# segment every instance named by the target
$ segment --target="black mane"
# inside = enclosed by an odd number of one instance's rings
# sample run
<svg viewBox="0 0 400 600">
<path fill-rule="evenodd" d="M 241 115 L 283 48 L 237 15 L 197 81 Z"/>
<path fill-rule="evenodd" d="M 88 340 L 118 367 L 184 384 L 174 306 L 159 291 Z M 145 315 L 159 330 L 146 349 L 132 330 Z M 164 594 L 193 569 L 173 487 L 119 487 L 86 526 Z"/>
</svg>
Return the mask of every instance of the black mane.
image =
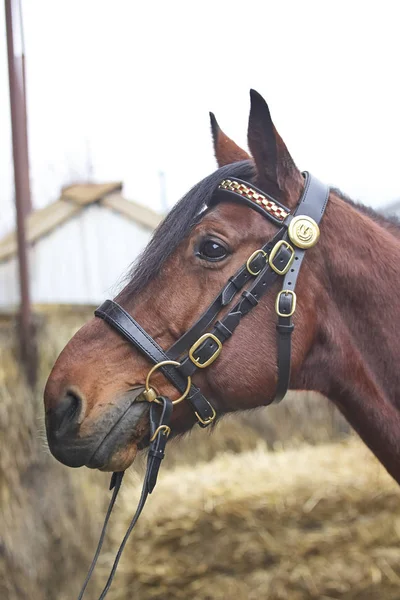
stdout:
<svg viewBox="0 0 400 600">
<path fill-rule="evenodd" d="M 123 293 L 128 295 L 139 292 L 159 273 L 162 266 L 178 245 L 190 232 L 197 223 L 200 215 L 208 203 L 218 184 L 225 178 L 239 178 L 254 184 L 255 172 L 253 162 L 249 160 L 235 163 L 220 168 L 193 187 L 171 210 L 155 231 L 149 243 L 143 252 L 134 263 L 128 275 L 129 282 Z"/>
<path fill-rule="evenodd" d="M 358 201 L 353 200 L 339 189 L 337 188 L 331 188 L 330 191 L 360 212 L 364 214 L 384 228 L 388 230 L 396 236 L 400 236 L 400 221 L 398 217 L 394 215 L 384 215 L 370 207 L 365 205 Z"/>
<path fill-rule="evenodd" d="M 126 298 L 141 291 L 160 271 L 163 265 L 179 244 L 191 231 L 198 222 L 219 182 L 226 178 L 239 178 L 256 186 L 256 175 L 253 162 L 248 160 L 231 164 L 220 168 L 193 187 L 171 210 L 155 231 L 149 243 L 143 252 L 133 264 L 127 275 L 128 283 L 122 293 Z M 400 221 L 395 217 L 387 217 L 360 203 L 355 202 L 336 188 L 331 188 L 331 192 L 390 231 L 395 235 L 400 236 Z"/>
</svg>

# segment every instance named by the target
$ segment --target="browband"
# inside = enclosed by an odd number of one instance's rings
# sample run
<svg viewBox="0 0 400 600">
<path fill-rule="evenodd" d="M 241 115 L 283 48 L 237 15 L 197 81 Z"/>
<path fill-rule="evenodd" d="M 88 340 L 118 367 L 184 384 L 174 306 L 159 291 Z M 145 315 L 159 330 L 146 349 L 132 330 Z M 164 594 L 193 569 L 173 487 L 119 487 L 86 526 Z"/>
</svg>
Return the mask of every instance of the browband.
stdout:
<svg viewBox="0 0 400 600">
<path fill-rule="evenodd" d="M 239 179 L 232 180 L 226 179 L 219 184 L 210 201 L 209 207 L 223 199 L 242 203 L 246 204 L 270 220 L 275 224 L 280 225 L 289 216 L 290 212 L 286 207 L 264 192 L 246 182 Z"/>
</svg>

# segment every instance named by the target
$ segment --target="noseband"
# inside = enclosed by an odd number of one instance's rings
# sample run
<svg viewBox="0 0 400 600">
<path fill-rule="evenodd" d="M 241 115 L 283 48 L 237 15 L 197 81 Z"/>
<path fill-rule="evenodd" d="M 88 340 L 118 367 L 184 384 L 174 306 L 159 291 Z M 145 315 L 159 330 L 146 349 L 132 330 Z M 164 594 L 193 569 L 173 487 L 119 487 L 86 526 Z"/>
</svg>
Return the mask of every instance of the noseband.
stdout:
<svg viewBox="0 0 400 600">
<path fill-rule="evenodd" d="M 169 424 L 173 406 L 185 399 L 190 403 L 200 427 L 208 427 L 216 417 L 216 410 L 192 382 L 192 376 L 200 369 L 206 368 L 215 362 L 223 349 L 223 345 L 232 335 L 244 316 L 257 306 L 261 299 L 276 281 L 281 277 L 282 285 L 275 302 L 277 318 L 277 362 L 278 376 L 274 402 L 280 402 L 286 394 L 290 380 L 291 358 L 291 337 L 294 327 L 292 319 L 296 309 L 296 297 L 295 288 L 306 250 L 314 246 L 319 238 L 319 224 L 324 214 L 329 195 L 329 188 L 306 171 L 304 190 L 294 213 L 269 195 L 244 181 L 227 179 L 221 181 L 211 198 L 208 207 L 223 201 L 233 201 L 252 208 L 279 228 L 274 237 L 250 255 L 246 262 L 227 282 L 219 294 L 191 328 L 184 333 L 167 351 L 163 350 L 132 316 L 114 301 L 107 300 L 95 311 L 95 315 L 105 321 L 145 356 L 153 365 L 147 376 L 144 391 L 138 399 L 150 403 L 150 443 L 148 461 L 142 494 L 137 510 L 119 550 L 109 579 L 99 599 L 104 598 L 110 586 L 125 543 L 142 510 L 148 495 L 154 488 L 170 429 Z M 156 370 L 161 371 L 180 393 L 180 397 L 173 401 L 161 395 L 151 384 L 151 377 Z M 124 473 L 114 473 L 111 485 L 114 492 L 94 559 L 79 598 L 82 597 L 100 551 L 105 531 Z M 233 303 L 232 308 L 220 319 L 216 320 L 222 309 Z M 235 297 L 248 283 L 249 285 L 234 302 Z"/>
</svg>

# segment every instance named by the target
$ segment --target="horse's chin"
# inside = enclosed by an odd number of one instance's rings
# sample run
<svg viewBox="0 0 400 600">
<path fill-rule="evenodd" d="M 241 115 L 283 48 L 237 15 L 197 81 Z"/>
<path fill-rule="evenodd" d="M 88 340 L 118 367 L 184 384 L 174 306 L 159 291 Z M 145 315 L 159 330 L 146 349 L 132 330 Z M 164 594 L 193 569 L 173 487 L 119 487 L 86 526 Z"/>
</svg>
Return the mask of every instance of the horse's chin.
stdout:
<svg viewBox="0 0 400 600">
<path fill-rule="evenodd" d="M 98 468 L 99 470 L 107 472 L 116 472 L 125 470 L 132 465 L 136 457 L 138 450 L 138 444 L 134 442 L 123 448 L 120 449 L 114 453 L 106 464 Z"/>
<path fill-rule="evenodd" d="M 124 471 L 133 463 L 136 457 L 138 450 L 146 446 L 148 442 L 149 432 L 148 405 L 145 403 L 134 403 L 123 414 L 123 416 L 116 421 L 106 434 L 102 434 L 103 438 L 101 442 L 85 464 L 88 468 L 104 471 Z"/>
</svg>

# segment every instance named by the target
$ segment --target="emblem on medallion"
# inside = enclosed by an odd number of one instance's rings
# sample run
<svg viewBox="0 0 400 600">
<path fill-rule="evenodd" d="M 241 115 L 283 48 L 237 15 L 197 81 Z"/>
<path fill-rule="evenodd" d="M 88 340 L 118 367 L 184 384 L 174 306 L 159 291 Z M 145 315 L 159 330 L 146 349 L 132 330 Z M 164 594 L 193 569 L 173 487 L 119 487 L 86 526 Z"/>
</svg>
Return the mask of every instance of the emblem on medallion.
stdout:
<svg viewBox="0 0 400 600">
<path fill-rule="evenodd" d="M 288 232 L 290 240 L 299 248 L 309 248 L 315 245 L 319 238 L 320 233 L 318 225 L 311 217 L 300 215 L 293 218 L 289 225 Z"/>
</svg>

